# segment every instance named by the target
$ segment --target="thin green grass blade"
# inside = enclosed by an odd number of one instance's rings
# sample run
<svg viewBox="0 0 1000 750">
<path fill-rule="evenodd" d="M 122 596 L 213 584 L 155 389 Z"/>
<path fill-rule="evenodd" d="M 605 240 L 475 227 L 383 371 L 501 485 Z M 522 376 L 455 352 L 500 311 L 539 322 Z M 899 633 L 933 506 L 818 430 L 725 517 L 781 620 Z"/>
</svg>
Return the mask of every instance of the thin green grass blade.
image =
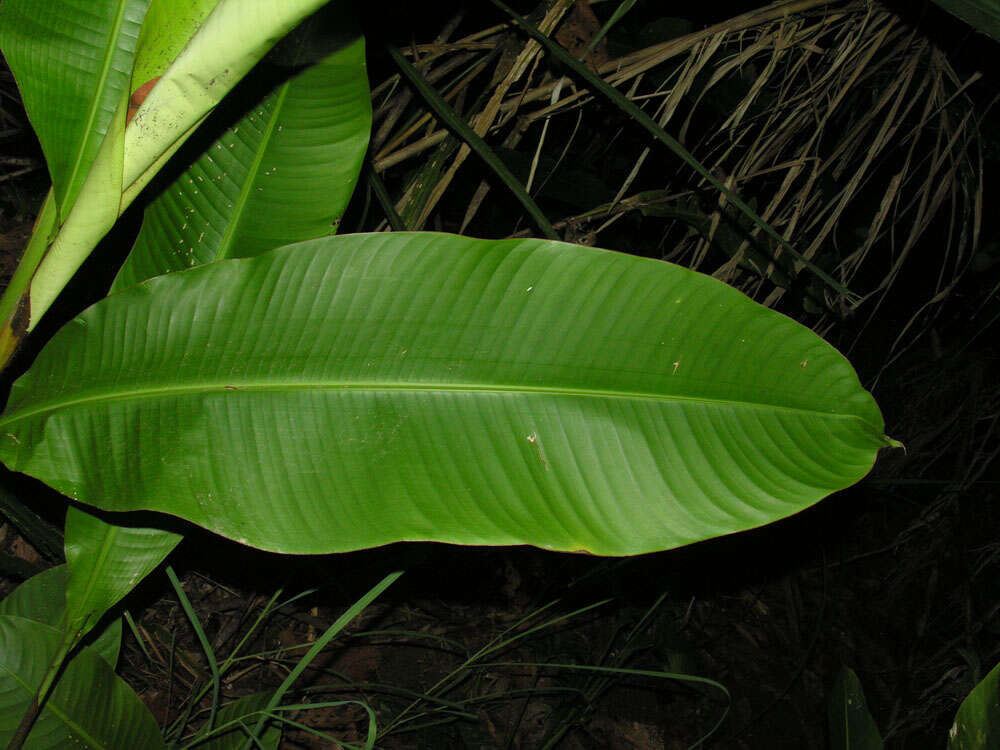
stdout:
<svg viewBox="0 0 1000 750">
<path fill-rule="evenodd" d="M 725 196 L 727 200 L 794 258 L 820 279 L 831 289 L 852 303 L 861 299 L 796 250 L 772 227 L 763 219 L 733 191 L 727 187 L 704 166 L 678 141 L 667 133 L 651 118 L 624 95 L 595 74 L 558 44 L 539 31 L 535 26 L 516 13 L 500 0 L 490 1 L 510 17 L 516 25 L 545 47 L 551 55 L 585 81 L 590 88 L 604 96 L 678 156 L 699 175 Z"/>
<path fill-rule="evenodd" d="M 636 4 L 637 0 L 621 0 L 618 6 L 609 18 L 590 42 L 580 59 L 585 59 L 597 46 L 600 42 L 610 31 Z"/>
<path fill-rule="evenodd" d="M 382 593 L 404 573 L 398 570 L 386 576 L 349 608 L 318 638 L 310 649 L 289 673 L 286 678 L 273 695 L 264 710 L 267 713 L 274 712 L 279 706 L 282 699 L 309 665 L 344 627 L 348 624 L 373 602 Z M 265 720 L 263 716 L 258 722 L 253 732 L 252 738 L 258 737 L 264 727 Z M 374 733 L 370 733 L 369 738 L 373 741 Z"/>
<path fill-rule="evenodd" d="M 438 118 L 458 135 L 487 165 L 494 173 L 511 191 L 532 218 L 539 229 L 547 238 L 559 240 L 558 234 L 522 184 L 489 146 L 450 106 L 407 60 L 400 52 L 388 44 L 386 48 L 404 76 L 424 99 Z"/>
<path fill-rule="evenodd" d="M 131 613 L 127 609 L 123 614 L 124 619 L 129 629 L 147 660 L 152 660 L 152 655 L 145 641 L 145 639 L 139 629 Z"/>
<path fill-rule="evenodd" d="M 182 746 L 186 748 L 199 748 L 199 750 L 239 750 L 250 735 L 250 728 L 247 724 L 248 720 L 258 719 L 271 697 L 271 692 L 261 692 L 228 702 L 218 710 L 215 728 L 209 731 L 207 726 L 194 738 Z M 281 740 L 282 732 L 280 724 L 275 722 L 268 725 L 262 735 L 256 739 L 258 746 L 267 750 L 277 750 Z"/>
<path fill-rule="evenodd" d="M 205 655 L 211 674 L 211 687 L 212 697 L 209 717 L 207 726 L 209 732 L 214 728 L 218 709 L 221 686 L 221 677 L 214 651 L 202 627 L 199 619 L 186 595 L 180 582 L 171 566 L 167 566 L 166 572 L 181 606 L 193 629 Z"/>
<path fill-rule="evenodd" d="M 620 676 L 647 677 L 666 679 L 693 684 L 706 685 L 722 692 L 726 699 L 727 705 L 721 716 L 705 735 L 692 747 L 700 746 L 718 731 L 727 717 L 731 703 L 731 696 L 727 688 L 722 684 L 712 679 L 691 675 L 655 670 L 649 670 L 549 662 L 491 662 L 484 665 L 490 667 L 517 667 L 532 666 L 541 669 L 553 669 Z"/>
<path fill-rule="evenodd" d="M 366 171 L 367 182 L 372 191 L 390 226 L 393 231 L 406 231 L 407 228 L 403 220 L 395 209 L 388 191 L 380 177 L 369 161 Z"/>
</svg>

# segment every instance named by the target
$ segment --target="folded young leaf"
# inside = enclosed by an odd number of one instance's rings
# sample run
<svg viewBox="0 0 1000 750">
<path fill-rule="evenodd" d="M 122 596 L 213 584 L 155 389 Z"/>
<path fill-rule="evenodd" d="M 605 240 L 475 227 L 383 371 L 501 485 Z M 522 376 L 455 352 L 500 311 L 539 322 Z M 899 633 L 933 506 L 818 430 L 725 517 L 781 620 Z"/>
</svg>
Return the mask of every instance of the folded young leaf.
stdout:
<svg viewBox="0 0 1000 750">
<path fill-rule="evenodd" d="M 148 509 L 174 514 L 246 544 L 282 552 L 334 552 L 418 539 L 470 544 L 520 544 L 617 556 L 665 549 L 765 524 L 796 512 L 865 476 L 887 439 L 879 409 L 844 357 L 809 330 L 711 278 L 660 261 L 540 240 L 487 241 L 446 235 L 404 233 L 332 237 L 289 246 L 252 259 L 224 261 L 147 281 L 98 303 L 59 332 L 15 386 L 0 425 L 0 459 L 80 501 L 110 510 Z"/>
<path fill-rule="evenodd" d="M 364 39 L 354 34 L 338 42 L 337 48 L 280 86 L 214 141 L 189 168 L 168 185 L 146 210 L 139 238 L 113 285 L 116 290 L 160 274 L 229 257 L 249 257 L 283 244 L 334 234 L 356 184 L 371 128 L 371 106 L 365 64 Z M 232 111 L 216 112 L 221 117 L 232 117 Z M 339 29 L 347 25 L 339 18 Z"/>
</svg>

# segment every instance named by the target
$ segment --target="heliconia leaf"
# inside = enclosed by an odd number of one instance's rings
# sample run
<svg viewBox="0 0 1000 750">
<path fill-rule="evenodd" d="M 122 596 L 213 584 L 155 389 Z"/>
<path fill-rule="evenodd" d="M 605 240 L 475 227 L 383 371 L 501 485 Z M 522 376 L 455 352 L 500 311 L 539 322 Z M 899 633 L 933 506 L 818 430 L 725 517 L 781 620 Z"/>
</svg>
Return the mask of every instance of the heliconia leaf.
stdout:
<svg viewBox="0 0 1000 750">
<path fill-rule="evenodd" d="M 255 255 L 279 245 L 333 234 L 352 194 L 367 146 L 371 122 L 371 107 L 366 75 L 364 41 L 356 36 L 339 43 L 341 47 L 277 88 L 268 98 L 222 134 L 206 151 L 147 208 L 137 242 L 114 284 L 116 290 L 159 274 L 228 257 Z"/>
<path fill-rule="evenodd" d="M 992 748 L 1000 745 L 1000 664 L 998 664 L 978 683 L 964 700 L 961 705 L 949 733 L 949 750 L 977 750 L 981 748 Z"/>
<path fill-rule="evenodd" d="M 709 277 L 663 262 L 545 240 L 486 241 L 447 235 L 396 233 L 322 238 L 246 259 L 228 260 L 149 280 L 104 300 L 61 329 L 15 386 L 0 424 L 0 459 L 83 502 L 114 511 L 145 509 L 170 513 L 247 544 L 281 552 L 332 552 L 421 539 L 470 544 L 523 544 L 617 556 L 665 549 L 757 526 L 792 514 L 865 476 L 887 439 L 879 409 L 845 358 L 812 332 Z"/>
<path fill-rule="evenodd" d="M 88 648 L 83 648 L 66 666 L 39 715 L 24 746 L 33 750 L 63 750 L 75 747 L 114 750 L 126 748 L 166 748 L 152 715 L 128 685 L 116 675 L 106 661 Z M 58 656 L 62 634 L 59 630 L 25 618 L 3 614 L 0 618 L 0 745 L 8 745 L 50 665 Z"/>
<path fill-rule="evenodd" d="M 991 37 L 995 40 L 1000 41 L 1000 0 L 933 0 L 936 4 L 964 21 L 975 29 Z"/>
<path fill-rule="evenodd" d="M 67 512 L 65 544 L 68 575 L 66 586 L 67 628 L 77 632 L 86 632 L 114 605 L 128 593 L 171 552 L 182 539 L 179 534 L 152 528 L 133 527 L 109 523 L 71 505 Z"/>
<path fill-rule="evenodd" d="M 65 564 L 45 570 L 26 581 L 0 602 L 0 615 L 15 615 L 39 622 L 62 631 L 67 632 L 66 603 L 66 592 L 68 573 Z M 117 663 L 121 642 L 122 628 L 120 618 L 104 629 L 90 645 L 94 652 L 104 658 L 113 669 Z"/>
<path fill-rule="evenodd" d="M 862 685 L 855 672 L 846 666 L 842 667 L 836 678 L 827 703 L 830 750 L 882 750 L 883 743 L 876 724 L 868 709 L 867 703 Z"/>
<path fill-rule="evenodd" d="M 96 156 L 123 94 L 129 89 L 136 44 L 149 0 L 4 0 L 0 13 L 0 46 L 17 81 L 26 111 L 43 149 L 52 179 L 60 220 L 65 220 Z"/>
</svg>

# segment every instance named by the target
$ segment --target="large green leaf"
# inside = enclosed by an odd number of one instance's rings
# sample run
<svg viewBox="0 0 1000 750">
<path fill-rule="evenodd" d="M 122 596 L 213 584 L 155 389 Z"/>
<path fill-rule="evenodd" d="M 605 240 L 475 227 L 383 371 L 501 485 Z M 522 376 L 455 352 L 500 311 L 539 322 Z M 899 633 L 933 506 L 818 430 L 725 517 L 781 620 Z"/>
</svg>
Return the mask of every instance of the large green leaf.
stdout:
<svg viewBox="0 0 1000 750">
<path fill-rule="evenodd" d="M 311 63 L 316 45 L 337 49 L 286 83 L 225 133 L 147 209 L 138 240 L 115 283 L 116 289 L 161 274 L 235 254 L 252 255 L 281 244 L 332 233 L 351 195 L 367 145 L 371 116 L 363 41 L 357 34 L 345 33 L 346 18 L 336 11 L 323 14 L 296 42 L 295 65 Z M 71 599 L 78 592 L 101 601 L 79 606 L 79 612 L 97 615 L 132 589 L 181 539 L 166 531 L 115 526 L 71 508 L 67 523 L 67 550 L 80 546 L 77 567 L 86 562 L 89 574 L 69 590 Z M 188 0 L 176 9 L 177 0 L 153 0 L 143 31 L 162 46 L 169 46 L 171 29 L 199 26 L 205 14 L 206 0 L 193 4 Z M 141 39 L 137 70 L 148 59 L 155 59 Z M 138 77 L 151 77 L 162 72 L 151 66 Z M 217 114 L 224 119 L 231 114 L 225 108 Z"/>
<path fill-rule="evenodd" d="M 150 0 L 4 0 L 0 17 L 0 46 L 17 81 L 26 110 L 46 156 L 61 220 L 65 220 L 96 156 L 123 94 L 129 89 L 136 42 Z"/>
<path fill-rule="evenodd" d="M 977 30 L 990 36 L 995 40 L 1000 40 L 1000 0 L 934 0 L 935 3 L 964 21 Z"/>
<path fill-rule="evenodd" d="M 172 182 L 147 209 L 138 240 L 115 283 L 115 290 L 159 274 L 228 257 L 248 257 L 283 244 L 333 234 L 353 192 L 367 146 L 371 120 L 363 40 L 355 35 L 335 44 L 340 48 L 282 85 L 213 143 L 191 167 Z"/>
<path fill-rule="evenodd" d="M 247 259 L 223 261 L 151 280 L 107 298 L 62 329 L 15 385 L 0 424 L 0 458 L 13 469 L 30 473 L 78 500 L 111 510 L 147 509 L 171 513 L 250 545 L 283 552 L 332 552 L 418 538 L 470 544 L 519 544 L 618 555 L 668 548 L 753 527 L 790 515 L 863 477 L 888 440 L 878 408 L 845 359 L 812 332 L 714 279 L 662 262 L 544 240 L 486 241 L 436 234 L 381 234 L 323 238 Z"/>
<path fill-rule="evenodd" d="M 66 617 L 66 592 L 68 573 L 65 564 L 45 570 L 26 581 L 0 602 L 0 615 L 15 615 L 42 623 L 65 632 L 67 628 Z M 90 645 L 96 653 L 106 660 L 113 669 L 117 663 L 120 648 L 122 631 L 121 620 L 117 619 L 101 632 Z"/>
<path fill-rule="evenodd" d="M 130 748 L 156 749 L 165 747 L 153 717 L 129 686 L 116 675 L 106 661 L 85 647 L 69 662 L 43 708 L 24 746 L 31 750 L 63 749 L 75 747 L 115 750 Z M 3 614 L 0 618 L 0 744 L 7 745 L 28 708 L 43 677 L 60 648 L 61 634 L 59 630 L 22 617 Z"/>
<path fill-rule="evenodd" d="M 75 632 L 86 632 L 115 604 L 128 593 L 174 549 L 183 537 L 174 533 L 155 529 L 112 524 L 72 506 L 67 511 L 65 545 L 68 575 L 66 586 L 67 628 Z"/>
<path fill-rule="evenodd" d="M 970 693 L 961 704 L 953 725 L 949 733 L 949 750 L 977 750 L 981 748 L 993 748 L 1000 745 L 1000 665 L 996 665 L 989 673 Z"/>
</svg>

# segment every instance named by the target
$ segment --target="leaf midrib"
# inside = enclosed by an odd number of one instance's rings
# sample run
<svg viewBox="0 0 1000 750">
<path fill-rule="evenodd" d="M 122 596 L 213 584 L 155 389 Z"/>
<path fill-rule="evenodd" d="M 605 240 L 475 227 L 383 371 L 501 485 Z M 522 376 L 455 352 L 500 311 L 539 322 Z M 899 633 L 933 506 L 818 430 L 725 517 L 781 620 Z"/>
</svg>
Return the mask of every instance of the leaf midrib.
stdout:
<svg viewBox="0 0 1000 750">
<path fill-rule="evenodd" d="M 252 157 L 226 228 L 217 248 L 215 260 L 230 258 L 232 253 L 234 240 L 242 226 L 242 222 L 254 188 L 258 185 L 257 181 L 261 166 L 276 130 L 288 91 L 290 82 L 285 82 L 269 99 L 264 105 L 271 104 L 271 110 L 261 136 L 260 142 Z M 232 136 L 234 131 L 230 129 L 227 133 Z"/>
<path fill-rule="evenodd" d="M 310 391 L 433 392 L 540 395 L 588 398 L 673 402 L 753 409 L 764 409 L 836 419 L 856 419 L 868 425 L 861 415 L 758 402 L 667 394 L 548 386 L 454 383 L 433 384 L 429 383 L 355 382 L 303 382 L 241 383 L 234 381 L 189 385 L 178 385 L 139 389 L 46 402 L 34 408 L 0 416 L 0 428 L 45 413 L 91 404 L 108 402 L 215 393 L 245 393 Z"/>
</svg>

